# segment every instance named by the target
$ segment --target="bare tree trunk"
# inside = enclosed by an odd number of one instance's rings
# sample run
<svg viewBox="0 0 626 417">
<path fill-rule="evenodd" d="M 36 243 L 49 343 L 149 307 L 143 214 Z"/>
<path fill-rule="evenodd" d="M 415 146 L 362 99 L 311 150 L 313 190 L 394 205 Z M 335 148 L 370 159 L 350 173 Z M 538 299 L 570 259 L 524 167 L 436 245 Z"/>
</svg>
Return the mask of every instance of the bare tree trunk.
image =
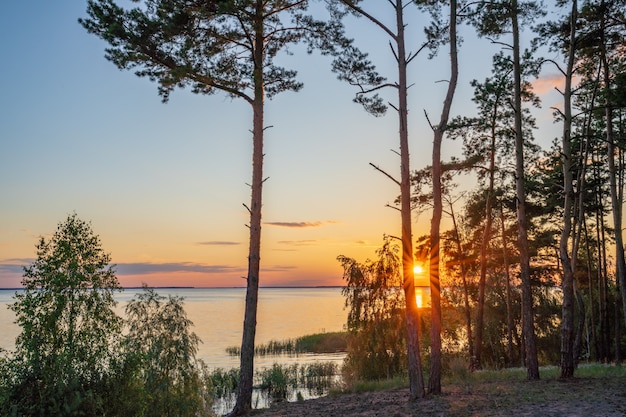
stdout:
<svg viewBox="0 0 626 417">
<path fill-rule="evenodd" d="M 602 351 L 602 362 L 609 363 L 611 356 L 611 351 L 610 324 L 608 311 L 609 303 L 608 280 L 606 272 L 606 252 L 604 224 L 601 211 L 600 197 L 598 187 L 594 188 L 594 202 L 597 207 L 595 211 L 596 231 L 596 249 L 598 260 L 597 273 L 600 284 L 600 332 Z M 599 168 L 596 166 L 593 171 L 596 179 L 598 175 L 597 172 Z M 596 156 L 595 151 L 593 157 L 595 162 Z"/>
<path fill-rule="evenodd" d="M 458 78 L 458 60 L 456 32 L 456 0 L 450 0 L 450 23 L 449 27 L 450 47 L 450 62 L 451 74 L 439 124 L 434 130 L 432 165 L 433 195 L 433 211 L 430 234 L 430 282 L 432 311 L 431 316 L 431 349 L 429 387 L 429 394 L 441 394 L 441 375 L 442 371 L 441 354 L 441 342 L 442 320 L 440 294 L 439 262 L 440 258 L 440 226 L 442 214 L 441 159 L 441 147 L 443 138 L 447 125 Z"/>
<path fill-rule="evenodd" d="M 512 301 L 510 271 L 507 249 L 504 210 L 503 206 L 501 205 L 500 215 L 502 239 L 503 258 L 506 280 L 506 303 L 507 325 L 507 340 L 508 364 L 510 367 L 513 362 L 513 326 Z"/>
<path fill-rule="evenodd" d="M 492 212 L 494 185 L 495 169 L 496 139 L 496 126 L 498 114 L 498 104 L 494 106 L 491 123 L 491 141 L 489 171 L 489 183 L 487 192 L 485 212 L 485 222 L 480 251 L 480 267 L 479 290 L 476 327 L 476 345 L 474 362 L 472 368 L 482 369 L 482 343 L 484 324 L 485 291 L 486 285 L 487 263 L 487 250 L 492 228 Z"/>
<path fill-rule="evenodd" d="M 467 272 L 466 261 L 463 255 L 465 251 L 462 244 L 461 239 L 452 204 L 450 204 L 450 211 L 453 224 L 453 229 L 455 233 L 455 238 L 457 249 L 459 255 L 460 269 L 463 287 L 463 291 L 464 309 L 466 325 L 467 338 L 469 365 L 470 370 L 474 370 L 474 354 L 471 317 L 471 310 L 469 300 L 469 290 L 467 280 Z"/>
<path fill-rule="evenodd" d="M 573 186 L 573 170 L 571 142 L 571 131 L 572 121 L 571 104 L 572 82 L 574 60 L 577 7 L 577 1 L 573 0 L 570 19 L 570 38 L 568 58 L 565 79 L 563 121 L 562 156 L 564 183 L 564 194 L 563 227 L 560 240 L 559 253 L 562 266 L 562 286 L 563 296 L 561 330 L 561 378 L 570 378 L 574 376 L 575 365 L 574 350 L 574 266 L 569 254 L 569 245 L 572 223 L 574 193 Z"/>
<path fill-rule="evenodd" d="M 401 162 L 401 182 L 400 186 L 401 196 L 402 250 L 404 288 L 406 308 L 407 344 L 408 367 L 410 390 L 410 400 L 413 401 L 424 396 L 425 392 L 420 353 L 420 346 L 418 334 L 418 327 L 419 313 L 415 296 L 414 269 L 414 260 L 412 240 L 410 164 L 407 121 L 408 115 L 407 92 L 407 64 L 405 44 L 402 0 L 397 0 L 395 5 L 396 11 L 397 35 L 397 43 L 398 49 L 397 54 L 399 77 L 398 87 L 399 101 L 398 111 L 399 119 L 400 152 Z"/>
<path fill-rule="evenodd" d="M 511 16 L 513 33 L 514 89 L 515 125 L 516 183 L 517 208 L 518 222 L 518 239 L 520 259 L 522 286 L 522 318 L 524 334 L 527 374 L 529 380 L 539 380 L 539 371 L 534 326 L 532 284 L 530 278 L 530 261 L 527 228 L 525 183 L 524 160 L 524 140 L 522 126 L 521 70 L 520 45 L 520 33 L 518 21 L 519 10 L 517 0 L 512 0 L 511 4 L 512 10 Z"/>
<path fill-rule="evenodd" d="M 578 365 L 579 358 L 581 357 L 583 336 L 585 326 L 586 318 L 586 309 L 584 301 L 582 295 L 576 285 L 574 289 L 578 314 L 577 324 L 576 329 L 573 347 L 574 368 Z"/>
<path fill-rule="evenodd" d="M 619 282 L 615 282 L 615 298 L 614 302 L 615 316 L 615 363 L 622 363 L 622 345 L 621 341 L 622 337 L 622 310 L 620 307 L 619 299 L 622 289 L 619 284 Z"/>
<path fill-rule="evenodd" d="M 260 17 L 255 26 L 254 71 L 255 95 L 253 105 L 253 144 L 252 169 L 251 202 L 248 208 L 250 215 L 250 232 L 247 285 L 240 362 L 240 376 L 236 403 L 229 416 L 237 416 L 246 414 L 251 411 L 254 369 L 254 353 L 258 297 L 260 262 L 262 203 L 263 169 L 264 115 L 264 102 L 265 94 L 264 90 L 263 59 L 264 35 L 263 21 Z M 257 16 L 263 16 L 263 1 L 257 0 Z"/>
<path fill-rule="evenodd" d="M 590 317 L 593 345 L 593 351 L 594 353 L 593 360 L 597 362 L 601 360 L 600 345 L 597 333 L 596 319 L 594 300 L 594 283 L 592 267 L 592 262 L 591 264 L 592 257 L 589 235 L 585 216 L 582 221 L 585 236 L 587 260 L 587 272 L 589 292 Z M 600 279 L 598 279 L 598 308 L 600 304 Z"/>
</svg>

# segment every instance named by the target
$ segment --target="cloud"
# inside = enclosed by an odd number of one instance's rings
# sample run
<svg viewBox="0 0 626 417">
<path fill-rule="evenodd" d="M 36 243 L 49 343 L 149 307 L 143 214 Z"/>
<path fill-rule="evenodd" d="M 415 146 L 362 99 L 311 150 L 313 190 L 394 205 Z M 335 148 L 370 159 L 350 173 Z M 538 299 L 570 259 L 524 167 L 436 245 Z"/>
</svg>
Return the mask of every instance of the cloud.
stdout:
<svg viewBox="0 0 626 417">
<path fill-rule="evenodd" d="M 335 224 L 339 222 L 333 221 L 324 221 L 326 222 L 318 221 L 312 222 L 264 222 L 264 224 L 271 226 L 283 227 L 290 228 L 306 228 L 319 227 L 331 224 Z"/>
<path fill-rule="evenodd" d="M 229 273 L 245 271 L 245 268 L 225 265 L 210 265 L 187 262 L 174 262 L 172 263 L 122 263 L 116 265 L 116 272 L 121 275 L 140 275 L 158 273 L 187 272 L 195 272 L 211 274 L 225 273 Z"/>
<path fill-rule="evenodd" d="M 559 73 L 551 73 L 547 74 L 543 74 L 538 78 L 532 81 L 533 90 L 535 94 L 541 95 L 552 92 L 557 91 L 554 89 L 559 88 L 561 91 L 564 87 L 565 81 L 563 75 Z M 573 86 L 576 86 L 580 81 L 581 77 L 577 75 L 574 75 L 573 80 Z"/>
<path fill-rule="evenodd" d="M 549 74 L 541 75 L 539 78 L 532 81 L 533 91 L 537 94 L 542 94 L 554 91 L 555 87 L 561 87 L 564 82 L 563 76 L 559 74 L 553 73 L 555 74 Z"/>
<path fill-rule="evenodd" d="M 197 245 L 216 246 L 227 246 L 240 245 L 241 243 L 242 242 L 224 241 L 206 241 L 202 242 L 198 242 L 194 243 Z"/>
<path fill-rule="evenodd" d="M 115 264 L 115 270 L 118 275 L 141 275 L 159 273 L 186 272 L 193 272 L 210 274 L 231 273 L 240 273 L 246 269 L 240 266 L 218 265 L 211 265 L 188 262 L 154 263 L 147 262 L 143 263 L 121 263 Z M 0 273 L 14 273 L 23 274 L 23 267 L 32 264 L 35 259 L 27 258 L 17 258 L 13 259 L 0 260 Z"/>
<path fill-rule="evenodd" d="M 297 269 L 297 267 L 296 266 L 288 265 L 273 265 L 275 266 L 265 267 L 261 267 L 261 272 L 288 272 Z"/>
<path fill-rule="evenodd" d="M 14 273 L 23 274 L 23 267 L 27 266 L 33 263 L 36 260 L 33 258 L 14 258 L 10 259 L 7 259 L 0 261 L 0 273 Z"/>
<path fill-rule="evenodd" d="M 297 246 L 311 246 L 317 244 L 317 240 L 300 240 L 294 241 L 290 240 L 288 241 L 284 240 L 282 241 L 278 241 L 277 243 L 282 245 Z"/>
</svg>

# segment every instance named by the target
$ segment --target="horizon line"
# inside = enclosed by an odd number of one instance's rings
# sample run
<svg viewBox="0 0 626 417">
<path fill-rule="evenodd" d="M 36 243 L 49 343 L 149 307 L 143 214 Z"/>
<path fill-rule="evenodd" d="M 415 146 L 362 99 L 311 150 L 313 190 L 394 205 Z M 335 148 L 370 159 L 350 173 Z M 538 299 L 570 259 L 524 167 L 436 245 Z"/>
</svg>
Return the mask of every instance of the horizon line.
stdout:
<svg viewBox="0 0 626 417">
<path fill-rule="evenodd" d="M 245 289 L 248 287 L 242 286 L 174 286 L 149 286 L 146 288 L 153 289 Z M 311 288 L 342 288 L 345 286 L 337 285 L 323 285 L 313 286 L 309 285 L 305 286 L 290 286 L 280 285 L 278 286 L 259 286 L 259 289 L 291 289 L 304 288 L 302 289 Z M 0 287 L 0 290 L 20 290 L 24 289 L 24 287 Z M 118 289 L 140 289 L 145 288 L 142 286 L 122 286 Z"/>
</svg>

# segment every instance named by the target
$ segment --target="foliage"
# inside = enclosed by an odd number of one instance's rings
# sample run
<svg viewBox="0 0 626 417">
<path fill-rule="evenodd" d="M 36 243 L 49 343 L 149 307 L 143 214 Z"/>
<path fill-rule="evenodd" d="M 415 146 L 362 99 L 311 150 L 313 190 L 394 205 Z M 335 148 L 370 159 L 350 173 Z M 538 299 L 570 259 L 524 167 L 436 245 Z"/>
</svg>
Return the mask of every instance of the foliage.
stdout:
<svg viewBox="0 0 626 417">
<path fill-rule="evenodd" d="M 285 401 L 291 399 L 296 391 L 300 389 L 306 389 L 309 395 L 319 396 L 328 392 L 332 385 L 337 372 L 337 365 L 332 362 L 316 362 L 300 365 L 296 363 L 291 365 L 286 365 L 275 363 L 269 368 L 262 369 L 257 372 L 257 378 L 259 381 L 259 387 L 263 395 L 269 400 L 273 402 Z M 299 390 L 297 394 L 302 395 Z"/>
<path fill-rule="evenodd" d="M 275 363 L 271 368 L 261 370 L 259 374 L 261 382 L 260 385 L 261 390 L 274 402 L 287 400 L 289 394 L 297 385 L 297 364 L 291 365 L 283 365 Z"/>
<path fill-rule="evenodd" d="M 136 69 L 137 76 L 146 77 L 159 83 L 159 93 L 166 102 L 171 92 L 178 87 L 190 86 L 193 93 L 210 94 L 221 91 L 234 98 L 242 98 L 251 103 L 254 99 L 257 79 L 256 69 L 262 68 L 265 92 L 269 98 L 283 91 L 298 91 L 303 85 L 295 80 L 296 72 L 277 65 L 274 61 L 277 55 L 284 47 L 304 40 L 313 33 L 323 33 L 324 25 L 303 15 L 308 2 L 300 2 L 296 5 L 288 5 L 280 0 L 264 2 L 262 14 L 257 9 L 256 2 L 248 1 L 233 2 L 215 1 L 197 5 L 187 2 L 168 0 L 143 0 L 141 6 L 126 10 L 111 0 L 90 0 L 87 11 L 90 18 L 79 21 L 90 32 L 107 41 L 111 46 L 107 51 L 107 58 L 121 69 Z M 262 52 L 262 61 L 258 61 L 256 37 L 260 26 L 266 42 Z"/>
<path fill-rule="evenodd" d="M 348 342 L 348 352 L 345 365 L 344 374 L 348 380 L 365 379 L 393 378 L 406 372 L 406 343 L 404 299 L 400 269 L 399 248 L 390 242 L 390 238 L 386 237 L 382 246 L 377 252 L 379 258 L 375 261 L 368 260 L 364 263 L 360 263 L 353 259 L 343 256 L 337 257 L 343 266 L 346 285 L 343 291 L 346 306 L 349 310 L 347 326 L 350 336 Z"/>
<path fill-rule="evenodd" d="M 16 313 L 16 322 L 23 329 L 16 340 L 15 351 L 0 357 L 0 415 L 51 416 L 104 415 L 115 416 L 195 416 L 199 413 L 210 415 L 213 402 L 207 370 L 194 358 L 199 340 L 190 330 L 191 323 L 186 317 L 180 298 L 172 297 L 167 300 L 148 289 L 127 305 L 129 332 L 122 336 L 123 320 L 112 311 L 116 304 L 114 292 L 120 290 L 109 256 L 102 250 L 99 238 L 93 232 L 90 225 L 72 214 L 61 224 L 50 239 L 41 238 L 37 246 L 37 259 L 24 270 L 23 291 L 15 294 L 16 302 L 9 307 Z"/>
<path fill-rule="evenodd" d="M 296 355 L 300 353 L 328 353 L 345 352 L 347 348 L 347 332 L 331 332 L 329 333 L 321 333 L 303 336 L 295 339 L 277 340 L 270 340 L 269 342 L 255 346 L 255 355 L 261 356 L 286 354 L 289 355 Z M 232 356 L 236 356 L 240 355 L 240 347 L 231 346 L 226 348 L 226 352 Z"/>
<path fill-rule="evenodd" d="M 138 366 L 138 377 L 141 382 L 143 395 L 138 399 L 143 403 L 144 415 L 149 416 L 175 415 L 180 416 L 195 416 L 198 412 L 210 409 L 209 385 L 203 376 L 202 366 L 195 358 L 200 340 L 190 329 L 193 324 L 186 316 L 181 298 L 171 295 L 167 298 L 144 286 L 144 292 L 137 295 L 126 307 L 128 333 L 125 345 L 128 355 L 136 357 Z"/>
<path fill-rule="evenodd" d="M 34 263 L 24 269 L 23 285 L 24 291 L 15 294 L 16 302 L 9 307 L 16 313 L 16 323 L 23 329 L 16 340 L 15 354 L 4 364 L 11 370 L 3 382 L 9 385 L 7 399 L 2 408 L 13 407 L 14 413 L 30 415 L 55 415 L 100 414 L 107 401 L 105 387 L 115 360 L 117 339 L 120 335 L 121 322 L 112 309 L 116 303 L 113 296 L 119 285 L 113 269 L 109 264 L 110 256 L 103 251 L 98 236 L 94 235 L 90 225 L 72 214 L 59 227 L 50 239 L 41 238 L 36 246 L 37 258 Z"/>
</svg>

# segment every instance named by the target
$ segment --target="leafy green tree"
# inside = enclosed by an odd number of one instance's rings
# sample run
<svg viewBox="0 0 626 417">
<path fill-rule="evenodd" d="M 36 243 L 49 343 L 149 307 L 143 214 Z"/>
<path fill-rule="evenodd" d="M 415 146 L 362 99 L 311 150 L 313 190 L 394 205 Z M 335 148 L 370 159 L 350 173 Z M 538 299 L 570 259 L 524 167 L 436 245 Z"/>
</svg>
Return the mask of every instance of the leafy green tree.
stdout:
<svg viewBox="0 0 626 417">
<path fill-rule="evenodd" d="M 401 261 L 398 255 L 399 247 L 391 244 L 390 238 L 386 237 L 383 246 L 377 251 L 378 259 L 374 261 L 367 260 L 364 264 L 342 255 L 337 258 L 344 270 L 343 276 L 347 283 L 342 291 L 348 311 L 347 328 L 350 334 L 345 370 L 345 376 L 349 379 L 364 379 L 368 380 L 389 378 L 406 373 L 406 350 L 402 348 L 406 345 L 406 333 L 402 330 L 405 326 L 405 305 L 402 287 Z"/>
<path fill-rule="evenodd" d="M 10 387 L 2 412 L 6 412 L 8 407 L 19 415 L 99 415 L 107 394 L 103 389 L 115 357 L 114 345 L 121 332 L 121 320 L 113 310 L 116 304 L 114 293 L 119 290 L 119 284 L 110 261 L 110 255 L 104 252 L 99 239 L 89 224 L 72 214 L 58 228 L 50 239 L 41 238 L 37 246 L 37 258 L 34 263 L 24 269 L 23 292 L 16 293 L 16 302 L 9 307 L 16 313 L 16 323 L 23 329 L 16 340 L 16 348 L 8 366 L 11 371 L 8 383 Z"/>
<path fill-rule="evenodd" d="M 127 354 L 137 359 L 143 395 L 141 407 L 144 416 L 194 416 L 201 412 L 210 412 L 210 403 L 206 385 L 203 376 L 202 364 L 195 358 L 200 340 L 191 330 L 193 324 L 186 316 L 182 298 L 171 295 L 167 298 L 144 286 L 144 292 L 136 295 L 126 306 L 128 333 L 126 339 Z"/>
<path fill-rule="evenodd" d="M 265 179 L 263 175 L 264 118 L 265 100 L 285 91 L 299 91 L 303 85 L 296 81 L 296 72 L 278 65 L 275 61 L 280 52 L 299 42 L 308 41 L 311 49 L 318 46 L 332 49 L 330 35 L 335 33 L 333 28 L 306 15 L 309 1 L 262 0 L 212 1 L 150 0 L 137 1 L 141 6 L 126 10 L 113 0 L 89 0 L 87 10 L 89 18 L 79 20 L 87 30 L 108 42 L 107 58 L 121 69 L 136 69 L 137 76 L 146 77 L 159 83 L 159 93 L 165 102 L 176 87 L 190 86 L 194 93 L 207 95 L 222 92 L 231 97 L 241 99 L 252 106 L 252 176 L 250 205 L 246 206 L 250 215 L 250 228 L 246 302 L 243 331 L 239 392 L 232 415 L 244 414 L 251 409 L 254 353 L 260 265 L 262 191 Z"/>
</svg>

